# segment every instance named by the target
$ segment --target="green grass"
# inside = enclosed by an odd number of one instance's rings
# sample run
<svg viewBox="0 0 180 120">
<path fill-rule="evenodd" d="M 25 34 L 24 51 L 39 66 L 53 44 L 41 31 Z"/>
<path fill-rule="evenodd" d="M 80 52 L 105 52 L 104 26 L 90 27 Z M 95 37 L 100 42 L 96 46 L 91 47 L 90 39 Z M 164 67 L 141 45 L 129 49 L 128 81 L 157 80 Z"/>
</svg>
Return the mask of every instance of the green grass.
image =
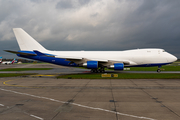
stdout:
<svg viewBox="0 0 180 120">
<path fill-rule="evenodd" d="M 116 78 L 108 77 L 104 78 L 100 76 L 102 75 L 99 73 L 97 74 L 78 74 L 64 75 L 58 76 L 58 78 L 62 78 L 69 79 L 67 78 L 74 79 L 180 79 L 180 74 L 172 73 L 118 73 L 118 77 Z"/>
<path fill-rule="evenodd" d="M 168 65 L 162 66 L 160 69 L 163 71 L 180 71 L 180 64 L 179 66 L 180 63 L 175 62 L 175 63 Z M 128 67 L 126 67 L 131 69 L 127 71 L 157 71 L 158 67 Z M 110 71 L 108 70 L 113 71 L 115 70 L 111 69 L 108 69 L 106 68 L 104 69 Z M 77 67 L 80 68 L 85 69 L 87 68 L 81 67 Z"/>
<path fill-rule="evenodd" d="M 51 70 L 53 68 L 6 68 L 8 69 L 4 69 L 0 70 L 1 71 L 26 71 L 39 70 Z"/>
<path fill-rule="evenodd" d="M 35 73 L 0 73 L 0 77 L 13 77 L 20 76 L 33 75 Z"/>
<path fill-rule="evenodd" d="M 156 71 L 158 67 L 130 67 L 130 71 Z M 160 69 L 163 71 L 180 71 L 180 66 L 176 66 L 166 65 L 167 66 L 162 66 Z"/>
</svg>

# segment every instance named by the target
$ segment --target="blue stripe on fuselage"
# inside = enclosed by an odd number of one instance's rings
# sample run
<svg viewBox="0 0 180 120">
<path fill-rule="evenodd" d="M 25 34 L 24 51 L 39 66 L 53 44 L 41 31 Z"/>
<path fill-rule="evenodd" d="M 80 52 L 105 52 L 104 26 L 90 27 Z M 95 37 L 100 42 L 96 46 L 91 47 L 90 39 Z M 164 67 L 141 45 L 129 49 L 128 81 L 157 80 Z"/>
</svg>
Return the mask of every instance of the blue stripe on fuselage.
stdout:
<svg viewBox="0 0 180 120">
<path fill-rule="evenodd" d="M 58 65 L 69 66 L 78 66 L 74 63 L 70 64 L 69 65 L 70 61 L 66 61 L 66 59 L 58 58 L 43 56 L 29 56 L 19 55 L 17 56 L 22 57 L 30 59 L 37 60 L 50 63 Z"/>
<path fill-rule="evenodd" d="M 69 65 L 70 61 L 66 61 L 66 59 L 52 57 L 42 56 L 29 56 L 17 54 L 17 56 L 26 58 L 30 59 L 37 60 L 50 63 L 58 65 L 69 66 L 78 66 L 74 63 L 70 64 Z M 31 51 L 17 51 L 20 52 L 26 53 L 37 54 L 35 52 Z M 48 55 L 50 54 L 42 53 Z"/>
</svg>

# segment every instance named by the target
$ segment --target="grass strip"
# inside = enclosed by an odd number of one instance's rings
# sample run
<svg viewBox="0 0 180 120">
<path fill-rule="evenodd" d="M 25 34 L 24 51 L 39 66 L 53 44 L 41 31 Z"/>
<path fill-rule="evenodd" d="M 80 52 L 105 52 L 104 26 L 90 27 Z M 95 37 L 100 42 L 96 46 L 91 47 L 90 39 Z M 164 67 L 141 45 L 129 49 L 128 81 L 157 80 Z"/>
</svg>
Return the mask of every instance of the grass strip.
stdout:
<svg viewBox="0 0 180 120">
<path fill-rule="evenodd" d="M 131 69 L 127 71 L 157 71 L 158 67 L 128 67 L 126 67 Z M 180 65 L 172 66 L 174 65 L 165 65 L 167 66 L 162 66 L 160 69 L 163 71 L 180 71 Z M 113 69 L 109 69 L 105 68 L 105 70 L 115 71 Z M 78 67 L 78 68 L 85 69 L 87 68 L 82 67 Z"/>
<path fill-rule="evenodd" d="M 36 73 L 0 73 L 0 78 L 3 77 L 12 77 L 23 76 L 30 75 L 34 75 Z"/>
<path fill-rule="evenodd" d="M 0 70 L 1 71 L 26 71 L 39 70 L 51 70 L 53 68 L 6 68 L 8 69 L 4 69 Z"/>
<path fill-rule="evenodd" d="M 97 74 L 78 74 L 62 75 L 58 76 L 57 78 L 73 79 L 180 79 L 180 74 L 178 73 L 118 73 L 118 77 L 101 77 L 101 74 L 99 73 Z"/>
<path fill-rule="evenodd" d="M 158 67 L 130 67 L 130 71 L 156 71 Z M 160 69 L 163 71 L 180 71 L 180 66 L 170 66 L 166 65 L 168 66 L 162 66 Z"/>
</svg>

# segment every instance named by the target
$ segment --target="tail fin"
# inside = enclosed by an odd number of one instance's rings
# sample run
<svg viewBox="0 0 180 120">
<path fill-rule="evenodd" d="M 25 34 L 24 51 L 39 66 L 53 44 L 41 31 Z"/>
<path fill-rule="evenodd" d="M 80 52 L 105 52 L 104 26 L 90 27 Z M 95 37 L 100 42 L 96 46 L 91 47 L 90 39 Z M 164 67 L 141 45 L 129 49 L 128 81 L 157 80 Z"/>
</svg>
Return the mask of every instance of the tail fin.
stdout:
<svg viewBox="0 0 180 120">
<path fill-rule="evenodd" d="M 12 62 L 11 60 L 11 64 L 13 64 L 16 60 L 15 58 Z"/>
<path fill-rule="evenodd" d="M 0 63 L 2 63 L 2 57 L 0 57 Z"/>
<path fill-rule="evenodd" d="M 34 39 L 22 29 L 20 28 L 13 28 L 14 33 L 18 43 L 21 50 L 30 51 L 37 50 L 41 51 L 45 51 L 47 50 Z"/>
</svg>

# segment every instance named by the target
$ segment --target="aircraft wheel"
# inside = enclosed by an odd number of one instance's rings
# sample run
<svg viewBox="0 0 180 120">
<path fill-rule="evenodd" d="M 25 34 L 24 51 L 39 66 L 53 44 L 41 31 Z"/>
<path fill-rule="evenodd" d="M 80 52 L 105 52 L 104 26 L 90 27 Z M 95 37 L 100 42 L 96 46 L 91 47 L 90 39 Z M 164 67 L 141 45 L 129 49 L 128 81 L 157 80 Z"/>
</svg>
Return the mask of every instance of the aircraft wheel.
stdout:
<svg viewBox="0 0 180 120">
<path fill-rule="evenodd" d="M 93 73 L 97 73 L 99 71 L 96 69 L 91 69 L 92 74 Z"/>
<path fill-rule="evenodd" d="M 104 67 L 101 67 L 99 70 L 99 72 L 104 73 L 105 72 Z"/>
<path fill-rule="evenodd" d="M 95 69 L 91 69 L 91 72 L 94 73 L 95 71 Z"/>
<path fill-rule="evenodd" d="M 103 73 L 103 69 L 102 68 L 98 70 L 100 73 Z"/>
<path fill-rule="evenodd" d="M 159 73 L 162 71 L 159 69 L 156 71 Z"/>
<path fill-rule="evenodd" d="M 101 69 L 101 73 L 104 73 L 106 71 L 103 69 Z"/>
</svg>

